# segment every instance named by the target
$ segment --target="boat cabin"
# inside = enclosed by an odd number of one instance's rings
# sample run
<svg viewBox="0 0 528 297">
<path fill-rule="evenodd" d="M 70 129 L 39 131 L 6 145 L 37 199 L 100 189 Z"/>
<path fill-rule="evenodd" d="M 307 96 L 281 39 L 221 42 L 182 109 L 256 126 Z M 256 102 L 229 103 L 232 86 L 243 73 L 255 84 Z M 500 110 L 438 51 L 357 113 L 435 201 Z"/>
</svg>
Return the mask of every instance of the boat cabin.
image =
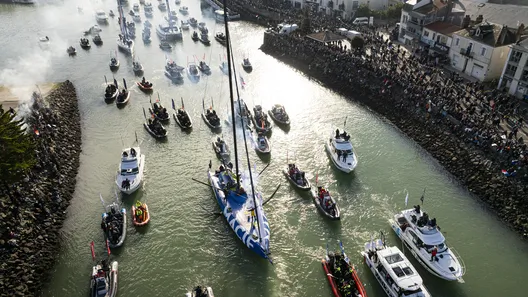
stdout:
<svg viewBox="0 0 528 297">
<path fill-rule="evenodd" d="M 407 232 L 412 236 L 414 244 L 418 247 L 422 247 L 430 251 L 436 246 L 439 253 L 444 251 L 448 248 L 445 244 L 445 238 L 441 232 L 439 227 L 436 222 L 436 218 L 430 219 L 427 213 L 422 211 L 419 204 L 412 209 L 402 211 L 402 215 L 398 216 L 397 221 L 402 231 Z"/>
<path fill-rule="evenodd" d="M 138 156 L 139 155 L 138 148 L 128 148 L 122 151 L 121 169 L 120 174 L 123 176 L 131 175 L 135 175 L 139 173 L 139 169 Z"/>
</svg>

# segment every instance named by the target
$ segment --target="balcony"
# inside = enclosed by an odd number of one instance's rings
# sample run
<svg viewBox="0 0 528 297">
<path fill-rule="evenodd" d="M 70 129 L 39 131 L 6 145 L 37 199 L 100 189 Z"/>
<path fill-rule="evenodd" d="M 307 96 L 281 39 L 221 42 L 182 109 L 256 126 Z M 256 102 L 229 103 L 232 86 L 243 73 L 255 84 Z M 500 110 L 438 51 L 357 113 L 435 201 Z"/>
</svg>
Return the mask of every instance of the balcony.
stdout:
<svg viewBox="0 0 528 297">
<path fill-rule="evenodd" d="M 474 52 L 471 52 L 471 48 L 461 48 L 460 50 L 460 54 L 469 58 L 473 58 Z"/>
</svg>

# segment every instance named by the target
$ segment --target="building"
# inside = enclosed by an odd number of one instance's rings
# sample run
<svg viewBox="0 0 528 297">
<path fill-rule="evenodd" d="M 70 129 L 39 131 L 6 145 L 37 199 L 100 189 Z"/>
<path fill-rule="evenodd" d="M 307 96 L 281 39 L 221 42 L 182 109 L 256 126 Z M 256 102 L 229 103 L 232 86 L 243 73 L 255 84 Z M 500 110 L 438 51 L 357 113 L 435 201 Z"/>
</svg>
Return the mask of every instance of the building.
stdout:
<svg viewBox="0 0 528 297">
<path fill-rule="evenodd" d="M 448 55 L 450 47 L 452 43 L 452 37 L 451 37 L 453 33 L 462 29 L 462 27 L 456 25 L 448 22 L 439 21 L 430 24 L 423 27 L 422 33 L 420 41 L 425 44 L 429 46 L 430 51 L 434 51 L 440 54 L 444 55 Z"/>
<path fill-rule="evenodd" d="M 473 26 L 464 25 L 465 28 L 452 34 L 452 42 L 449 54 L 451 62 L 451 66 L 460 71 L 481 81 L 486 81 L 500 78 L 502 72 L 510 50 L 509 46 L 521 38 L 517 29 L 511 29 L 506 26 L 488 22 L 486 21 L 482 22 L 482 15 L 477 20 L 477 24 Z"/>
<path fill-rule="evenodd" d="M 328 15 L 332 15 L 341 17 L 346 20 L 353 19 L 356 11 L 360 5 L 367 5 L 373 10 L 383 10 L 389 8 L 389 0 L 290 0 L 293 6 L 297 8 L 302 8 L 308 5 L 315 6 L 317 11 L 323 12 Z"/>
<path fill-rule="evenodd" d="M 461 26 L 465 14 L 465 10 L 459 8 L 453 0 L 408 0 L 402 10 L 399 33 L 398 38 L 400 42 L 407 44 L 417 45 L 421 39 L 423 27 L 436 22 L 443 22 L 450 23 Z"/>
<path fill-rule="evenodd" d="M 519 27 L 520 23 L 526 23 L 528 19 L 528 6 L 505 4 L 497 4 L 489 3 L 485 0 L 458 0 L 458 7 L 464 9 L 467 16 L 468 14 L 473 21 L 479 16 L 482 15 L 484 19 L 490 22 L 505 25 L 511 28 L 515 28 Z M 528 1 L 524 0 L 526 4 Z"/>
<path fill-rule="evenodd" d="M 528 39 L 527 39 L 516 44 L 510 45 L 510 51 L 502 72 L 502 75 L 499 81 L 498 88 L 503 89 L 505 88 L 510 94 L 520 98 L 528 99 Z"/>
</svg>

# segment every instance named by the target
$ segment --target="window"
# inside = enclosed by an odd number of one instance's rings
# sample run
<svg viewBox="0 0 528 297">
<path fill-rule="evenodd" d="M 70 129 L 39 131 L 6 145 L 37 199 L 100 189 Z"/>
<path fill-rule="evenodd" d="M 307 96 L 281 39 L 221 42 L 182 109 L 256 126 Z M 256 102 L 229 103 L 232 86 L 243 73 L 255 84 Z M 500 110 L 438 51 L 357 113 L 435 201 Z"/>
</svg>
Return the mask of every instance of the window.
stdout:
<svg viewBox="0 0 528 297">
<path fill-rule="evenodd" d="M 519 62 L 522 56 L 522 52 L 514 50 L 513 50 L 512 54 L 510 58 L 510 61 L 517 63 Z"/>
<path fill-rule="evenodd" d="M 432 40 L 434 40 L 436 36 L 436 33 L 433 33 L 432 36 Z"/>
<path fill-rule="evenodd" d="M 528 70 L 523 70 L 520 80 L 525 81 L 527 81 L 528 83 Z"/>
<path fill-rule="evenodd" d="M 516 75 L 515 74 L 517 70 L 517 66 L 516 66 L 509 64 L 508 64 L 505 71 L 505 75 L 512 76 L 512 77 Z"/>
<path fill-rule="evenodd" d="M 486 50 L 488 50 L 484 47 L 482 47 L 481 50 L 481 56 L 485 56 L 486 54 Z"/>
<path fill-rule="evenodd" d="M 426 37 L 430 36 L 429 35 L 429 31 L 428 30 L 424 30 L 423 36 Z"/>
<path fill-rule="evenodd" d="M 456 38 L 456 40 L 455 45 L 458 46 L 459 46 L 460 38 Z"/>
<path fill-rule="evenodd" d="M 352 4 L 352 8 L 353 10 L 357 10 L 359 7 L 359 1 L 353 1 Z"/>
</svg>

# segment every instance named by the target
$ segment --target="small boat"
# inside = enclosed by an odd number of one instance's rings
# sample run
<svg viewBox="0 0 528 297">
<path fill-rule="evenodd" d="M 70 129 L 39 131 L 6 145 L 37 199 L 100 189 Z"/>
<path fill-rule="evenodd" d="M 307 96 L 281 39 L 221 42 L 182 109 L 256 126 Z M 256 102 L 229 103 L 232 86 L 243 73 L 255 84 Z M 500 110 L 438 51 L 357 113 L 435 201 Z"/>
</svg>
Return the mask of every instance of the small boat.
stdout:
<svg viewBox="0 0 528 297">
<path fill-rule="evenodd" d="M 145 4 L 145 0 L 139 0 L 140 4 L 144 5 Z"/>
<path fill-rule="evenodd" d="M 203 33 L 203 31 L 200 35 L 200 40 L 203 44 L 208 45 L 210 44 L 210 41 L 208 37 L 207 33 Z"/>
<path fill-rule="evenodd" d="M 198 286 L 191 291 L 187 293 L 186 292 L 186 297 L 214 297 L 213 291 L 211 287 L 205 287 L 205 289 L 202 288 L 204 287 Z M 175 0 L 178 1 L 180 0 Z"/>
<path fill-rule="evenodd" d="M 45 43 L 49 42 L 49 37 L 47 36 L 43 37 L 41 37 L 40 36 L 39 41 Z"/>
<path fill-rule="evenodd" d="M 130 39 L 135 39 L 136 35 L 135 37 L 135 31 L 132 31 L 128 32 L 128 35 Z"/>
<path fill-rule="evenodd" d="M 165 41 L 162 41 L 159 45 L 159 47 L 163 50 L 169 50 L 169 52 L 172 48 L 172 45 L 169 43 Z"/>
<path fill-rule="evenodd" d="M 146 17 L 149 18 L 153 17 L 153 13 L 152 10 L 146 10 L 146 8 L 144 12 Z"/>
<path fill-rule="evenodd" d="M 185 68 L 176 64 L 175 62 L 171 60 L 167 60 L 166 63 L 165 68 L 168 72 L 169 71 L 181 72 L 186 69 Z"/>
<path fill-rule="evenodd" d="M 130 98 L 131 94 L 127 87 L 125 79 L 123 78 L 124 85 L 124 89 L 119 93 L 116 100 L 116 104 L 118 107 L 123 106 L 127 104 Z"/>
<path fill-rule="evenodd" d="M 245 102 L 241 99 L 235 102 L 235 112 L 237 124 L 239 122 L 240 118 L 243 118 L 246 125 L 249 127 L 251 123 L 251 117 L 252 119 L 251 113 L 248 108 Z"/>
<path fill-rule="evenodd" d="M 325 146 L 330 158 L 335 166 L 340 170 L 346 173 L 349 173 L 353 171 L 358 164 L 357 157 L 351 142 L 350 141 L 350 135 L 347 135 L 346 130 L 341 133 L 340 133 L 338 128 L 335 133 L 337 133 L 327 140 Z"/>
<path fill-rule="evenodd" d="M 169 16 L 165 16 L 164 19 L 168 22 L 176 22 L 178 19 L 177 12 L 175 10 L 171 10 L 168 15 Z"/>
<path fill-rule="evenodd" d="M 202 22 L 198 23 L 198 29 L 202 32 L 207 34 L 208 32 L 208 27 L 207 29 L 206 24 L 205 22 Z"/>
<path fill-rule="evenodd" d="M 67 53 L 70 55 L 75 55 L 76 53 L 76 49 L 72 46 L 71 46 L 67 49 Z"/>
<path fill-rule="evenodd" d="M 189 22 L 190 26 L 195 27 L 198 25 L 198 21 L 193 17 L 191 17 L 188 22 Z"/>
<path fill-rule="evenodd" d="M 144 23 L 144 27 L 147 28 L 152 28 L 152 25 L 150 21 L 149 20 L 145 20 Z"/>
<path fill-rule="evenodd" d="M 107 16 L 105 11 L 101 10 L 97 10 L 95 16 L 96 21 L 103 24 L 108 22 L 108 16 Z"/>
<path fill-rule="evenodd" d="M 221 122 L 216 112 L 213 108 L 213 103 L 211 103 L 211 107 L 208 109 L 205 108 L 205 103 L 203 99 L 203 108 L 202 117 L 206 124 L 212 129 L 221 129 Z"/>
<path fill-rule="evenodd" d="M 200 79 L 200 72 L 197 66 L 197 65 L 192 62 L 191 61 L 188 65 L 187 69 L 187 73 L 190 79 L 196 81 Z"/>
<path fill-rule="evenodd" d="M 80 44 L 81 48 L 86 49 L 92 48 L 91 47 L 91 46 L 88 39 L 86 38 L 81 38 L 80 40 Z"/>
<path fill-rule="evenodd" d="M 307 191 L 311 189 L 311 185 L 309 181 L 305 176 L 305 172 L 300 170 L 295 164 L 288 164 L 288 168 L 283 170 L 283 173 L 292 185 L 301 190 Z"/>
<path fill-rule="evenodd" d="M 114 297 L 117 295 L 118 283 L 118 261 L 101 260 L 97 265 L 93 266 L 91 276 L 90 286 L 91 290 L 90 296 L 93 297 Z M 94 251 L 92 255 L 95 255 Z"/>
<path fill-rule="evenodd" d="M 139 11 L 139 4 L 135 3 L 133 6 L 133 10 L 135 11 Z"/>
<path fill-rule="evenodd" d="M 428 214 L 422 209 L 420 205 L 416 205 L 413 209 L 404 210 L 394 216 L 391 226 L 396 234 L 411 252 L 411 253 L 425 269 L 437 277 L 450 281 L 455 281 L 464 282 L 462 277 L 465 273 L 465 267 L 461 257 L 453 247 L 448 247 L 445 238 L 436 222 L 436 218 L 430 219 Z M 432 262 L 432 251 L 436 248 L 436 254 Z"/>
<path fill-rule="evenodd" d="M 131 16 L 132 16 L 136 13 L 132 10 L 130 10 L 128 14 Z"/>
<path fill-rule="evenodd" d="M 151 116 L 162 122 L 170 120 L 170 116 L 166 108 L 163 107 L 159 100 L 159 93 L 158 95 L 158 99 L 155 103 L 151 104 L 151 107 L 149 108 L 149 112 Z"/>
<path fill-rule="evenodd" d="M 314 190 L 312 190 L 312 197 L 315 205 L 324 215 L 330 219 L 335 220 L 340 220 L 340 210 L 337 204 L 333 198 L 328 191 L 323 186 L 317 186 L 317 192 Z"/>
<path fill-rule="evenodd" d="M 219 66 L 220 70 L 225 74 L 228 75 L 229 70 L 228 69 L 228 63 L 226 61 L 222 61 L 220 65 Z"/>
<path fill-rule="evenodd" d="M 153 10 L 153 6 L 151 2 L 146 2 L 144 5 L 144 10 L 147 11 L 151 11 Z"/>
<path fill-rule="evenodd" d="M 227 39 L 226 35 L 222 32 L 217 32 L 215 35 L 215 39 L 220 43 L 223 45 L 226 45 L 227 41 Z"/>
<path fill-rule="evenodd" d="M 396 246 L 390 247 L 386 247 L 384 242 L 380 239 L 365 243 L 364 249 L 361 253 L 365 259 L 365 263 L 373 274 L 387 296 L 432 297 L 426 288 L 420 275 L 402 252 Z"/>
<path fill-rule="evenodd" d="M 97 25 L 92 26 L 89 30 L 89 31 L 91 34 L 98 33 L 102 32 L 102 29 Z"/>
<path fill-rule="evenodd" d="M 151 42 L 151 36 L 150 31 L 145 31 L 145 29 L 142 33 L 142 38 L 144 43 L 148 43 L 147 44 Z"/>
<path fill-rule="evenodd" d="M 131 212 L 133 223 L 136 226 L 143 226 L 147 224 L 150 220 L 150 213 L 148 209 L 148 207 L 146 203 L 141 203 L 138 201 L 135 203 L 137 204 L 132 206 L 132 212 Z"/>
<path fill-rule="evenodd" d="M 190 27 L 189 22 L 186 20 L 182 20 L 181 23 L 181 29 L 184 30 L 188 30 Z"/>
<path fill-rule="evenodd" d="M 175 4 L 177 5 L 181 4 L 181 0 L 175 0 Z"/>
<path fill-rule="evenodd" d="M 119 167 L 118 173 L 116 177 L 116 184 L 120 190 L 122 192 L 129 195 L 133 193 L 140 188 L 143 180 L 143 176 L 145 164 L 145 155 L 141 155 L 140 147 L 132 147 L 123 149 L 121 156 L 121 161 Z"/>
<path fill-rule="evenodd" d="M 230 155 L 230 151 L 228 146 L 224 140 L 222 138 L 218 137 L 217 136 L 216 140 L 213 140 L 212 143 L 213 148 L 218 157 L 222 160 L 227 160 L 227 157 L 228 159 Z"/>
<path fill-rule="evenodd" d="M 180 82 L 183 80 L 183 76 L 181 72 L 182 71 L 172 70 L 165 70 L 165 76 L 166 76 L 174 82 Z"/>
<path fill-rule="evenodd" d="M 159 10 L 162 11 L 166 11 L 167 9 L 167 4 L 166 6 L 165 2 L 160 2 L 158 5 Z"/>
<path fill-rule="evenodd" d="M 275 104 L 270 111 L 268 109 L 268 113 L 273 120 L 277 123 L 283 125 L 290 125 L 290 120 L 288 115 L 283 105 L 277 104 Z"/>
<path fill-rule="evenodd" d="M 115 17 L 115 13 L 111 10 L 109 12 L 109 16 L 111 17 Z"/>
<path fill-rule="evenodd" d="M 117 97 L 119 93 L 117 82 L 114 78 L 114 84 L 108 84 L 108 83 L 105 75 L 105 79 L 106 85 L 104 98 L 106 102 L 110 102 L 115 100 Z"/>
<path fill-rule="evenodd" d="M 92 39 L 93 43 L 97 45 L 102 45 L 103 43 L 103 41 L 99 34 L 96 34 Z"/>
<path fill-rule="evenodd" d="M 197 32 L 195 31 L 193 31 L 191 38 L 193 41 L 198 41 L 200 38 Z"/>
<path fill-rule="evenodd" d="M 139 61 L 133 61 L 133 70 L 135 74 L 141 74 L 144 70 L 143 66 L 142 65 Z"/>
<path fill-rule="evenodd" d="M 144 92 L 152 92 L 153 90 L 153 84 L 150 82 L 145 80 L 143 76 L 143 80 L 140 82 L 136 82 L 136 83 L 140 89 L 141 90 Z"/>
<path fill-rule="evenodd" d="M 141 22 L 141 17 L 139 13 L 135 13 L 132 17 L 133 21 L 137 22 Z"/>
<path fill-rule="evenodd" d="M 183 15 L 188 14 L 188 7 L 186 6 L 181 6 L 179 9 L 180 13 L 185 14 Z"/>
<path fill-rule="evenodd" d="M 172 99 L 172 106 L 175 111 L 173 115 L 174 118 L 177 124 L 183 129 L 188 129 L 192 128 L 192 120 L 188 112 L 184 109 L 184 105 L 183 98 L 181 100 L 182 104 L 182 107 L 177 109 L 175 108 L 174 99 Z"/>
<path fill-rule="evenodd" d="M 111 70 L 115 70 L 119 68 L 120 64 L 119 60 L 116 58 L 112 57 L 109 63 L 109 66 Z"/>
<path fill-rule="evenodd" d="M 126 209 L 124 208 L 119 209 L 119 207 L 116 202 L 106 206 L 106 212 L 102 214 L 102 219 L 101 226 L 108 242 L 109 248 L 117 248 L 122 246 L 126 237 L 126 225 L 127 221 L 126 216 Z"/>
<path fill-rule="evenodd" d="M 271 132 L 272 128 L 271 122 L 269 120 L 267 114 L 263 112 L 261 105 L 257 105 L 253 108 L 254 114 L 252 118 L 253 123 L 257 132 L 267 133 Z"/>
<path fill-rule="evenodd" d="M 249 60 L 249 58 L 244 58 L 242 64 L 243 69 L 246 70 L 252 70 L 252 65 Z"/>
<path fill-rule="evenodd" d="M 136 30 L 135 23 L 133 22 L 128 22 L 126 25 L 127 30 L 131 32 L 127 32 L 129 33 L 134 32 L 134 34 Z"/>
<path fill-rule="evenodd" d="M 167 135 L 167 131 L 165 127 L 163 126 L 161 122 L 154 117 L 155 118 L 150 118 L 144 122 L 144 126 L 147 131 L 154 137 L 157 139 L 161 139 L 166 137 Z"/>
<path fill-rule="evenodd" d="M 205 61 L 200 61 L 198 65 L 198 69 L 202 72 L 208 74 L 212 71 L 211 70 L 210 68 Z"/>
<path fill-rule="evenodd" d="M 366 291 L 360 279 L 354 266 L 345 252 L 341 241 L 339 241 L 341 252 L 329 252 L 327 247 L 326 257 L 322 261 L 322 265 L 335 297 L 350 296 L 356 296 L 367 297 Z"/>
<path fill-rule="evenodd" d="M 271 148 L 269 140 L 263 133 L 258 132 L 257 137 L 255 141 L 255 149 L 257 153 L 264 154 L 268 154 L 271 152 Z"/>
</svg>

